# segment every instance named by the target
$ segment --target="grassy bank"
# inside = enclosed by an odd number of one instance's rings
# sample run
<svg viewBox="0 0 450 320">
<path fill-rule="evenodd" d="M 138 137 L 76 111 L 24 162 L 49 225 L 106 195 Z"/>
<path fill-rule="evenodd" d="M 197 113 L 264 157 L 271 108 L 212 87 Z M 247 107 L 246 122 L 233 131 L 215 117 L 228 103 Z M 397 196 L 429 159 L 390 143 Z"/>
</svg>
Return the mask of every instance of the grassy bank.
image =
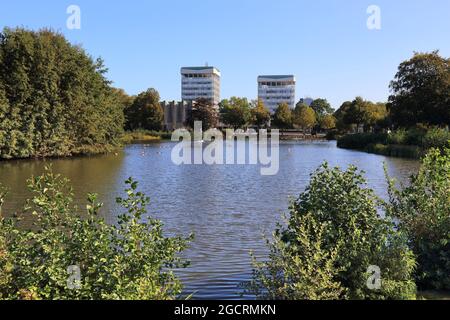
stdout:
<svg viewBox="0 0 450 320">
<path fill-rule="evenodd" d="M 171 133 L 167 132 L 159 131 L 137 130 L 133 131 L 129 131 L 125 132 L 122 138 L 122 143 L 125 144 L 135 143 L 150 142 L 157 142 L 163 140 L 170 140 L 171 138 Z"/>
<path fill-rule="evenodd" d="M 448 130 L 439 128 L 423 129 L 414 128 L 407 130 L 402 129 L 389 133 L 368 133 L 350 134 L 337 138 L 337 146 L 340 148 L 358 150 L 381 155 L 406 158 L 418 159 L 425 155 L 427 151 L 432 148 L 437 148 L 442 149 L 450 145 L 450 134 Z"/>
</svg>

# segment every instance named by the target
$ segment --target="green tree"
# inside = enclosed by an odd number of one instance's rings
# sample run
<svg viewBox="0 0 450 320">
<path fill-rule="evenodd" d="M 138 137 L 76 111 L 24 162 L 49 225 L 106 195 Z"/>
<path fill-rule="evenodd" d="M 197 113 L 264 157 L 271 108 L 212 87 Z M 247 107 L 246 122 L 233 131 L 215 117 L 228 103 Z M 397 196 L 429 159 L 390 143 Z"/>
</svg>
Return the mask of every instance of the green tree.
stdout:
<svg viewBox="0 0 450 320">
<path fill-rule="evenodd" d="M 164 113 L 162 108 L 160 104 L 160 96 L 156 89 L 151 88 L 146 91 L 139 94 L 133 101 L 130 107 L 126 108 L 127 128 L 131 130 L 141 129 L 152 130 L 156 131 L 161 130 L 163 123 L 164 117 Z"/>
<path fill-rule="evenodd" d="M 368 102 L 366 101 L 361 97 L 356 97 L 356 99 L 352 101 L 348 108 L 343 117 L 343 120 L 346 125 L 350 126 L 354 125 L 357 129 L 361 127 L 360 126 L 364 124 L 366 120 L 366 114 Z"/>
<path fill-rule="evenodd" d="M 383 127 L 386 122 L 388 117 L 388 113 L 387 108 L 385 103 L 375 103 L 369 102 L 366 107 L 365 123 L 364 123 L 366 127 L 366 131 L 373 131 L 374 128 Z"/>
<path fill-rule="evenodd" d="M 350 131 L 352 127 L 360 128 L 362 125 L 365 131 L 372 131 L 377 128 L 386 127 L 389 122 L 386 104 L 382 103 L 374 103 L 370 101 L 367 101 L 360 97 L 358 97 L 351 101 L 344 102 L 340 108 L 335 112 L 334 116 L 336 119 L 336 125 L 339 130 L 344 131 Z"/>
<path fill-rule="evenodd" d="M 320 127 L 323 129 L 328 130 L 335 129 L 337 120 L 336 119 L 333 115 L 328 114 L 323 117 L 320 122 Z"/>
<path fill-rule="evenodd" d="M 219 121 L 219 117 L 217 109 L 213 106 L 210 100 L 202 98 L 195 101 L 192 108 L 189 113 L 188 117 L 188 121 L 187 121 L 191 128 L 194 128 L 194 122 L 198 121 L 202 122 L 202 130 L 206 130 L 217 127 Z"/>
<path fill-rule="evenodd" d="M 274 117 L 273 124 L 277 127 L 281 129 L 287 129 L 292 128 L 293 122 L 293 118 L 292 111 L 287 103 L 281 103 L 276 110 L 274 114 Z"/>
<path fill-rule="evenodd" d="M 399 222 L 399 228 L 408 234 L 411 247 L 417 258 L 418 266 L 416 272 L 416 279 L 420 289 L 427 289 L 450 290 L 450 148 L 443 151 L 431 150 L 423 160 L 419 173 L 411 178 L 409 185 L 401 190 L 397 189 L 393 180 L 391 180 L 389 191 L 391 200 L 388 206 L 388 213 Z"/>
<path fill-rule="evenodd" d="M 271 115 L 270 116 L 270 111 L 265 107 L 264 102 L 260 99 L 258 99 L 254 104 L 253 108 L 251 110 L 252 118 L 252 122 L 259 128 L 263 128 L 261 127 L 267 126 L 270 121 Z"/>
<path fill-rule="evenodd" d="M 344 132 L 348 131 L 351 129 L 351 125 L 350 125 L 345 121 L 347 118 L 346 114 L 348 113 L 353 102 L 349 101 L 345 101 L 340 107 L 334 114 L 334 116 L 336 119 L 336 126 L 339 131 Z"/>
<path fill-rule="evenodd" d="M 221 121 L 226 125 L 234 128 L 235 129 L 241 129 L 245 127 L 250 124 L 252 115 L 249 102 L 246 98 L 232 97 L 229 100 L 227 99 L 222 100 L 219 105 L 220 115 Z"/>
<path fill-rule="evenodd" d="M 113 88 L 113 93 L 118 103 L 121 107 L 123 111 L 125 118 L 125 123 L 124 125 L 126 130 L 131 130 L 129 121 L 128 121 L 127 117 L 130 113 L 130 109 L 133 104 L 135 97 L 131 96 L 128 95 L 123 89 L 117 88 Z"/>
<path fill-rule="evenodd" d="M 292 292 L 293 296 L 316 297 L 319 292 L 331 298 L 350 299 L 413 299 L 416 291 L 413 275 L 415 263 L 414 255 L 408 247 L 405 237 L 395 229 L 394 223 L 389 219 L 380 217 L 377 209 L 380 202 L 372 190 L 365 187 L 366 181 L 353 165 L 345 171 L 324 164 L 312 175 L 309 186 L 291 206 L 289 220 L 286 227 L 281 228 L 277 233 L 277 237 L 284 243 L 282 258 L 287 263 L 292 260 L 304 266 L 294 270 L 288 270 L 289 265 L 283 265 L 281 261 L 274 261 L 275 270 L 256 268 L 254 283 L 260 283 L 262 291 L 277 292 L 284 287 L 281 298 L 285 298 L 287 293 Z M 371 265 L 380 267 L 382 274 L 382 285 L 378 290 L 368 288 L 367 283 L 369 278 L 368 269 Z M 274 288 L 271 281 L 267 282 L 261 274 L 277 275 Z M 313 252 L 317 252 L 317 257 L 307 259 Z M 314 245 L 315 249 L 311 250 L 307 244 Z M 312 289 L 304 284 L 314 285 Z M 275 267 L 280 263 L 282 268 Z M 294 277 L 293 272 L 299 277 Z M 304 268 L 310 272 L 305 272 Z"/>
<path fill-rule="evenodd" d="M 317 121 L 315 112 L 312 108 L 305 105 L 297 105 L 296 109 L 294 111 L 293 120 L 294 124 L 295 124 L 301 127 L 304 132 L 313 128 Z"/>
<path fill-rule="evenodd" d="M 164 237 L 163 226 L 160 221 L 148 216 L 146 210 L 149 200 L 145 195 L 137 190 L 139 184 L 131 179 L 127 180 L 126 198 L 116 199 L 122 210 L 116 224 L 108 225 L 100 216 L 102 205 L 96 201 L 96 195 L 89 194 L 85 213 L 72 205 L 73 194 L 67 180 L 47 169 L 43 175 L 29 180 L 29 188 L 33 196 L 27 203 L 25 214 L 32 214 L 34 218 L 33 226 L 28 230 L 19 229 L 17 218 L 0 219 L 0 237 L 3 243 L 3 252 L 7 252 L 8 258 L 14 265 L 13 272 L 6 272 L 7 282 L 0 278 L 0 297 L 7 299 L 90 300 L 116 299 L 121 300 L 153 299 L 157 300 L 174 299 L 180 295 L 182 287 L 180 282 L 173 273 L 173 268 L 184 267 L 188 264 L 177 255 L 185 249 L 190 237 Z M 69 266 L 76 266 L 80 272 L 80 281 L 72 281 L 68 270 Z M 5 267 L 1 260 L 4 255 L 0 258 L 0 267 Z"/>
<path fill-rule="evenodd" d="M 20 28 L 14 29 L 5 28 L 0 34 L 0 158 L 25 158 L 32 157 L 65 156 L 76 154 L 105 152 L 119 145 L 123 130 L 124 118 L 122 108 L 115 98 L 110 83 L 105 77 L 107 71 L 101 59 L 93 60 L 81 47 L 71 45 L 62 35 L 46 29 L 35 32 Z"/>
<path fill-rule="evenodd" d="M 440 56 L 438 50 L 430 53 L 417 53 L 409 60 L 402 62 L 399 67 L 395 79 L 391 82 L 390 86 L 392 93 L 389 99 L 389 103 L 390 111 L 394 125 L 410 127 L 420 123 L 424 123 L 434 125 L 450 125 L 450 110 L 449 106 L 450 96 L 450 58 L 445 58 Z"/>
<path fill-rule="evenodd" d="M 317 116 L 318 119 L 320 119 L 326 115 L 333 114 L 335 110 L 331 107 L 330 103 L 325 99 L 318 98 L 320 99 L 314 99 L 310 106 L 315 112 Z"/>
</svg>

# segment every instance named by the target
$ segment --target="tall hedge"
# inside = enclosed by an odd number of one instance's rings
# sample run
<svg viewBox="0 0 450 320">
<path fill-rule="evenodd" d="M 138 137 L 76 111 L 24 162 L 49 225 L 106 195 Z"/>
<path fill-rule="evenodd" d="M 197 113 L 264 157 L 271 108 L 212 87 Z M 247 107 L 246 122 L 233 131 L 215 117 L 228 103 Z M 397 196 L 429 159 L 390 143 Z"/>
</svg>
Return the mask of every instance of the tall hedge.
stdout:
<svg viewBox="0 0 450 320">
<path fill-rule="evenodd" d="M 122 107 L 109 82 L 105 77 L 106 70 L 101 59 L 94 60 L 81 47 L 70 44 L 61 34 L 45 29 L 36 32 L 20 28 L 14 29 L 5 28 L 0 34 L 0 159 L 58 156 L 105 152 L 119 144 L 119 139 L 122 133 L 124 119 Z"/>
</svg>

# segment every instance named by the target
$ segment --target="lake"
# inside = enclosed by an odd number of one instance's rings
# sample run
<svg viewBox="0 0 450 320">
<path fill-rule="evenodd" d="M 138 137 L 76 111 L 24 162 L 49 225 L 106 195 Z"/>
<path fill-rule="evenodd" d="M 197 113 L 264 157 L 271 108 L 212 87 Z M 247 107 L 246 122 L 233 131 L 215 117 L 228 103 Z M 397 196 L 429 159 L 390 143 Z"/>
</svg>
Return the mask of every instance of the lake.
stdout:
<svg viewBox="0 0 450 320">
<path fill-rule="evenodd" d="M 75 190 L 75 201 L 82 206 L 87 192 L 96 192 L 105 204 L 102 215 L 113 224 L 118 213 L 114 198 L 123 194 L 124 181 L 131 176 L 140 182 L 139 188 L 151 197 L 149 214 L 164 221 L 167 235 L 195 233 L 195 239 L 184 255 L 192 262 L 189 268 L 178 272 L 185 286 L 185 294 L 194 293 L 194 299 L 240 299 L 238 284 L 251 277 L 251 261 L 249 252 L 253 251 L 257 257 L 264 257 L 267 252 L 263 235 L 270 235 L 283 213 L 287 212 L 290 197 L 297 197 L 307 186 L 310 174 L 325 160 L 333 166 L 347 167 L 351 163 L 365 171 L 369 186 L 381 197 L 386 198 L 386 184 L 383 168 L 384 161 L 391 176 L 405 183 L 410 175 L 418 171 L 419 161 L 387 157 L 336 148 L 336 142 L 280 142 L 280 169 L 278 174 L 273 176 L 262 176 L 258 165 L 223 165 L 219 166 L 187 165 L 176 166 L 171 160 L 171 151 L 174 144 L 168 141 L 162 143 L 129 145 L 121 152 L 104 156 L 46 160 L 28 160 L 0 162 L 0 182 L 11 189 L 3 210 L 4 214 L 20 209 L 29 195 L 26 190 L 26 178 L 42 173 L 45 165 L 51 163 L 54 171 L 62 174 L 70 179 Z"/>
</svg>

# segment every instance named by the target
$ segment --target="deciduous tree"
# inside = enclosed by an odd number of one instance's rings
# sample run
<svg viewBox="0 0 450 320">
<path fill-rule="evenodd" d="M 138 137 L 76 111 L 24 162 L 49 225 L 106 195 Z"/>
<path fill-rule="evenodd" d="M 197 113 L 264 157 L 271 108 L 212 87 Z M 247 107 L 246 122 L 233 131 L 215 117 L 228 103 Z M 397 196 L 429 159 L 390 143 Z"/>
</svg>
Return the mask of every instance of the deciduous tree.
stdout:
<svg viewBox="0 0 450 320">
<path fill-rule="evenodd" d="M 294 113 L 294 124 L 295 124 L 301 127 L 303 131 L 309 130 L 313 128 L 317 121 L 315 112 L 312 108 L 305 105 L 298 105 L 295 110 Z"/>
<path fill-rule="evenodd" d="M 286 103 L 281 103 L 275 111 L 273 124 L 277 127 L 281 129 L 287 129 L 292 128 L 293 120 L 292 110 L 290 109 L 288 104 Z"/>
<path fill-rule="evenodd" d="M 163 124 L 164 116 L 163 110 L 160 104 L 160 97 L 158 91 L 152 88 L 150 88 L 144 92 L 140 93 L 134 100 L 130 107 L 126 108 L 127 127 L 132 130 L 138 129 L 155 130 L 160 130 Z"/>
<path fill-rule="evenodd" d="M 247 126 L 251 121 L 251 111 L 249 102 L 246 98 L 232 97 L 229 100 L 225 99 L 221 101 L 219 106 L 220 110 L 220 116 L 221 120 L 224 124 L 234 128 L 235 129 L 241 129 Z"/>
<path fill-rule="evenodd" d="M 13 29 L 5 28 L 0 34 L 0 159 L 57 156 L 67 156 L 76 154 L 104 152 L 118 146 L 123 132 L 124 117 L 122 107 L 115 97 L 109 81 L 104 77 L 107 71 L 101 59 L 94 60 L 79 46 L 71 45 L 61 34 L 45 29 L 35 32 L 21 28 Z"/>
<path fill-rule="evenodd" d="M 219 115 L 217 110 L 212 104 L 210 100 L 202 98 L 196 100 L 193 104 L 193 106 L 189 113 L 188 118 L 188 123 L 192 129 L 194 126 L 194 122 L 198 121 L 202 122 L 202 129 L 206 130 L 217 127 L 219 120 Z"/>
<path fill-rule="evenodd" d="M 259 128 L 263 128 L 261 127 L 267 126 L 270 120 L 270 111 L 265 107 L 264 102 L 260 99 L 258 99 L 254 104 L 253 108 L 251 109 L 252 115 L 252 122 Z"/>
<path fill-rule="evenodd" d="M 391 82 L 390 86 L 392 93 L 389 99 L 389 107 L 393 122 L 397 126 L 413 126 L 419 123 L 423 123 L 435 125 L 450 125 L 450 59 L 440 56 L 438 50 L 430 53 L 417 53 L 409 60 L 402 62 L 399 67 L 395 79 Z"/>
</svg>

